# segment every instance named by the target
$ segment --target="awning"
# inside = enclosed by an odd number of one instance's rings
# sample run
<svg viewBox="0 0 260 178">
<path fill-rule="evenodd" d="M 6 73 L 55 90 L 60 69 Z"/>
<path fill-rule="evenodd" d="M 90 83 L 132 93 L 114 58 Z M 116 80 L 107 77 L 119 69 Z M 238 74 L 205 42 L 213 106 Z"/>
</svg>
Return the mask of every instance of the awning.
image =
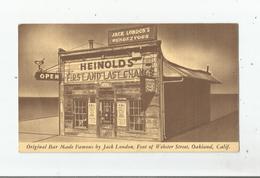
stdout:
<svg viewBox="0 0 260 178">
<path fill-rule="evenodd" d="M 213 84 L 217 84 L 221 83 L 211 75 L 211 73 L 205 71 L 199 70 L 190 69 L 176 64 L 171 62 L 164 58 L 163 63 L 163 76 L 166 78 L 181 78 L 179 77 L 188 78 L 192 78 L 204 80 L 208 81 Z"/>
</svg>

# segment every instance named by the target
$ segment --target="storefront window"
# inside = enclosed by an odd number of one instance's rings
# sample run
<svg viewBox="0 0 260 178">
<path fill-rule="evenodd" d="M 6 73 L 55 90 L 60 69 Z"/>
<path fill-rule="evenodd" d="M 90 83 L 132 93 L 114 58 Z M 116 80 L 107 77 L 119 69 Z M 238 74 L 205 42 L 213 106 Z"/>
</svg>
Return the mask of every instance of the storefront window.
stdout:
<svg viewBox="0 0 260 178">
<path fill-rule="evenodd" d="M 86 108 L 88 107 L 87 104 L 87 100 L 85 99 L 74 99 L 73 105 L 74 107 L 73 106 L 74 116 L 74 127 L 77 128 L 87 128 L 88 125 L 87 112 L 88 109 Z"/>
<path fill-rule="evenodd" d="M 130 130 L 140 131 L 144 131 L 145 127 L 145 124 L 144 119 L 142 105 L 141 100 L 130 100 L 130 117 L 129 126 Z"/>
</svg>

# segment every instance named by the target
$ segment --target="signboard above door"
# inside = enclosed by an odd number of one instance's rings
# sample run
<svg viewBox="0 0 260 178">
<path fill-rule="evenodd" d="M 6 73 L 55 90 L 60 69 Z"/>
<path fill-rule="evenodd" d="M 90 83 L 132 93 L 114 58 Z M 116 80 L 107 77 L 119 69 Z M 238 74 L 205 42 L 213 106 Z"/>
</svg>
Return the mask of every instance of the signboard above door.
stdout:
<svg viewBox="0 0 260 178">
<path fill-rule="evenodd" d="M 129 28 L 118 30 L 109 31 L 108 34 L 108 45 L 112 45 L 125 44 L 139 42 L 143 41 L 147 41 L 156 40 L 157 38 L 157 30 L 155 25 L 144 25 L 146 26 L 141 26 L 137 27 Z"/>
<path fill-rule="evenodd" d="M 76 62 L 69 62 L 65 63 L 64 81 L 66 84 L 87 83 L 100 83 L 98 82 L 106 83 L 110 82 L 135 81 L 140 81 L 140 76 L 145 75 L 150 76 L 154 76 L 153 68 L 143 68 L 143 63 L 142 58 L 121 57 L 119 58 L 112 58 L 100 60 L 101 59 L 89 59 L 84 61 Z M 109 85 L 108 83 L 103 85 Z M 107 86 L 110 87 L 112 86 Z"/>
</svg>

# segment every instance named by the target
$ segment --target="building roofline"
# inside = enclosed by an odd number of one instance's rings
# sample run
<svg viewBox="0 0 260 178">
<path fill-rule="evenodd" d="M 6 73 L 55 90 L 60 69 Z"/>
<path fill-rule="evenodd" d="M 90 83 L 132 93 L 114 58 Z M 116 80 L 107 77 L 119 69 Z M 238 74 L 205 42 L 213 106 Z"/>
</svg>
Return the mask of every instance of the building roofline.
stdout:
<svg viewBox="0 0 260 178">
<path fill-rule="evenodd" d="M 66 56 L 71 56 L 80 54 L 97 53 L 103 51 L 103 52 L 112 51 L 122 50 L 127 49 L 136 48 L 140 47 L 139 48 L 150 46 L 160 46 L 161 44 L 161 40 L 150 40 L 152 41 L 136 42 L 137 43 L 124 44 L 114 45 L 102 47 L 97 48 L 87 49 L 73 50 L 67 51 L 63 49 L 60 48 L 58 52 L 59 55 Z"/>
<path fill-rule="evenodd" d="M 191 69 L 183 66 L 181 66 L 172 62 L 171 62 L 164 57 L 163 56 L 163 61 L 172 67 L 172 71 L 173 70 L 180 74 L 180 76 L 187 78 L 192 78 L 204 80 L 208 81 L 213 84 L 220 84 L 221 82 L 219 81 L 208 72 L 207 71 Z M 173 78 L 175 77 L 169 77 L 164 75 L 164 77 Z"/>
<path fill-rule="evenodd" d="M 124 52 L 130 50 L 134 51 L 139 48 L 140 50 L 144 49 L 144 50 L 149 48 L 150 47 L 154 47 L 158 49 L 158 52 L 160 52 L 162 56 L 162 60 L 167 63 L 174 68 L 174 70 L 183 76 L 183 77 L 194 78 L 211 81 L 213 83 L 220 83 L 219 81 L 212 76 L 210 72 L 205 71 L 196 69 L 193 69 L 179 65 L 168 60 L 164 57 L 161 47 L 161 40 L 150 40 L 152 41 L 134 42 L 136 43 L 114 45 L 103 47 L 87 49 L 76 50 L 66 51 L 62 49 L 59 49 L 59 53 L 58 53 L 64 60 L 69 59 L 76 59 L 81 58 L 84 56 L 92 56 L 106 54 L 112 54 L 115 52 L 120 52 L 118 51 Z M 207 77 L 203 77 L 199 75 L 209 76 Z M 191 73 L 187 72 L 190 71 Z"/>
<path fill-rule="evenodd" d="M 209 72 L 198 69 L 194 69 L 182 66 L 172 62 L 168 60 L 164 57 L 163 57 L 165 61 L 169 63 L 169 64 L 174 66 L 180 68 L 187 70 L 188 70 L 196 72 L 199 72 L 210 75 L 212 74 Z"/>
</svg>

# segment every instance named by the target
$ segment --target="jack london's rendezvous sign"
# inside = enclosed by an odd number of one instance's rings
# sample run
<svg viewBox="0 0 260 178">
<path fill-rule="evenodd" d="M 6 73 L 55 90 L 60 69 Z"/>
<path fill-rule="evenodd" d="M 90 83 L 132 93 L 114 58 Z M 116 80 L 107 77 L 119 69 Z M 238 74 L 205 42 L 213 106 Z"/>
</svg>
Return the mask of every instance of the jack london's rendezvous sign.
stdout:
<svg viewBox="0 0 260 178">
<path fill-rule="evenodd" d="M 143 41 L 156 40 L 157 38 L 157 33 L 156 26 L 154 25 L 147 25 L 145 26 L 137 27 L 111 31 L 108 32 L 108 44 L 111 45 L 124 44 L 138 42 Z"/>
</svg>

